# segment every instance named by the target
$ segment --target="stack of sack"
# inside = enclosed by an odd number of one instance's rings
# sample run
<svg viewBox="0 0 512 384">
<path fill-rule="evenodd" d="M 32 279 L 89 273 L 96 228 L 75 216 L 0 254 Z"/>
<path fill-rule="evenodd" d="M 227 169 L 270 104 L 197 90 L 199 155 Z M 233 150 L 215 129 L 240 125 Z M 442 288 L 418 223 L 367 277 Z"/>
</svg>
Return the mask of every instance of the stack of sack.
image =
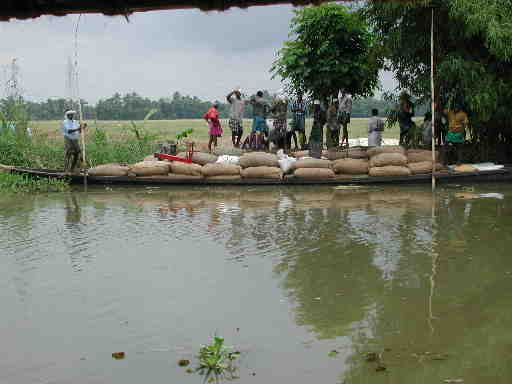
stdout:
<svg viewBox="0 0 512 384">
<path fill-rule="evenodd" d="M 432 172 L 432 151 L 428 150 L 416 149 L 409 149 L 407 152 L 408 166 L 412 174 L 426 174 Z M 439 158 L 439 154 L 436 150 L 436 166 L 435 170 L 438 171 L 444 167 L 438 163 Z"/>
<path fill-rule="evenodd" d="M 328 160 L 320 159 L 308 158 L 304 158 L 294 162 L 292 167 L 294 171 L 293 173 L 294 177 L 302 179 L 327 179 L 334 178 L 335 174 L 332 168 L 332 162 Z"/>
<path fill-rule="evenodd" d="M 223 163 L 216 163 L 212 164 L 211 163 L 204 165 L 201 169 L 202 176 L 209 180 L 239 180 L 241 177 L 241 168 L 239 165 Z"/>
<path fill-rule="evenodd" d="M 369 164 L 369 176 L 411 176 L 411 170 L 407 167 L 408 161 L 405 154 L 406 152 L 404 148 L 400 146 L 382 146 L 378 147 L 370 148 L 367 152 L 370 159 Z"/>
<path fill-rule="evenodd" d="M 252 152 L 244 154 L 240 157 L 241 175 L 244 178 L 273 179 L 282 179 L 282 173 L 277 155 L 264 152 Z"/>
</svg>

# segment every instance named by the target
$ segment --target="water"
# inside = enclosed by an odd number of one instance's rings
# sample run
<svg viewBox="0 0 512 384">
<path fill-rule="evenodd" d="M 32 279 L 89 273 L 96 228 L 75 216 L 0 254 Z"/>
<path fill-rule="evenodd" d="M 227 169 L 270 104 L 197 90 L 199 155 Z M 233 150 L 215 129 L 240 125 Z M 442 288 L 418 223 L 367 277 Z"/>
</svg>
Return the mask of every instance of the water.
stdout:
<svg viewBox="0 0 512 384">
<path fill-rule="evenodd" d="M 202 378 L 176 365 L 179 359 L 194 359 L 199 347 L 217 333 L 243 353 L 237 362 L 239 383 L 443 383 L 446 379 L 467 383 L 509 383 L 512 378 L 512 259 L 511 255 L 512 185 L 490 185 L 469 190 L 459 187 L 440 190 L 433 196 L 426 188 L 400 188 L 341 190 L 331 188 L 175 189 L 93 189 L 88 192 L 3 198 L 0 204 L 0 383 L 202 383 Z M 380 354 L 385 371 L 376 372 L 378 362 L 366 362 L 367 352 Z M 125 360 L 113 360 L 110 354 L 125 351 Z"/>
</svg>

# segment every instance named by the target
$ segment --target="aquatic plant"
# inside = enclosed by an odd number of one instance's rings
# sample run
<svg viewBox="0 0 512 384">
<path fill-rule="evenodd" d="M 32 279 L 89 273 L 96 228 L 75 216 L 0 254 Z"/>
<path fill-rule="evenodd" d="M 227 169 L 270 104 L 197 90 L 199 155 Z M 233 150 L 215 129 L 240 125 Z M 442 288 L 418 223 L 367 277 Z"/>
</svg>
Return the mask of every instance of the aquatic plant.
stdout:
<svg viewBox="0 0 512 384">
<path fill-rule="evenodd" d="M 70 187 L 68 182 L 64 180 L 45 178 L 29 177 L 26 175 L 20 175 L 0 172 L 0 191 L 9 193 L 9 192 L 13 193 L 52 192 L 61 192 L 69 190 Z"/>
<path fill-rule="evenodd" d="M 241 352 L 231 350 L 233 349 L 224 345 L 224 338 L 215 336 L 212 342 L 207 345 L 201 346 L 198 357 L 199 361 L 199 365 L 198 372 L 205 375 L 205 381 L 216 381 L 216 382 L 230 374 L 232 379 L 235 369 L 232 363 Z"/>
</svg>

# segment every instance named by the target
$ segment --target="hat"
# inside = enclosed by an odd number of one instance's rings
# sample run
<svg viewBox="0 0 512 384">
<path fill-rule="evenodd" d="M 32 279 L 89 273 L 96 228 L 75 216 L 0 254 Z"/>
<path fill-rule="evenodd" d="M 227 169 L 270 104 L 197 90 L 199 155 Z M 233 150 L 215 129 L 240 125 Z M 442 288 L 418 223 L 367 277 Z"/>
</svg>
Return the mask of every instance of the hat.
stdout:
<svg viewBox="0 0 512 384">
<path fill-rule="evenodd" d="M 65 112 L 65 115 L 74 114 L 76 114 L 76 111 L 73 110 L 69 110 Z"/>
</svg>

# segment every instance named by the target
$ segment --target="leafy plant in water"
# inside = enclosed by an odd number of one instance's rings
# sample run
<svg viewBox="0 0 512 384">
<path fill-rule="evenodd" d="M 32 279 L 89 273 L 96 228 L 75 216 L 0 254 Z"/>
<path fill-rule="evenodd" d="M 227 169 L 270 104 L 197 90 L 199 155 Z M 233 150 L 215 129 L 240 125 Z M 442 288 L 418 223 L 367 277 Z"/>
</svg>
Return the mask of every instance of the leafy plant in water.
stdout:
<svg viewBox="0 0 512 384">
<path fill-rule="evenodd" d="M 223 338 L 215 336 L 212 343 L 208 345 L 201 346 L 198 357 L 199 361 L 199 365 L 198 372 L 205 375 L 205 381 L 217 381 L 217 382 L 228 374 L 232 375 L 235 370 L 232 363 L 240 353 L 236 351 L 232 351 L 232 348 L 225 346 Z"/>
</svg>

